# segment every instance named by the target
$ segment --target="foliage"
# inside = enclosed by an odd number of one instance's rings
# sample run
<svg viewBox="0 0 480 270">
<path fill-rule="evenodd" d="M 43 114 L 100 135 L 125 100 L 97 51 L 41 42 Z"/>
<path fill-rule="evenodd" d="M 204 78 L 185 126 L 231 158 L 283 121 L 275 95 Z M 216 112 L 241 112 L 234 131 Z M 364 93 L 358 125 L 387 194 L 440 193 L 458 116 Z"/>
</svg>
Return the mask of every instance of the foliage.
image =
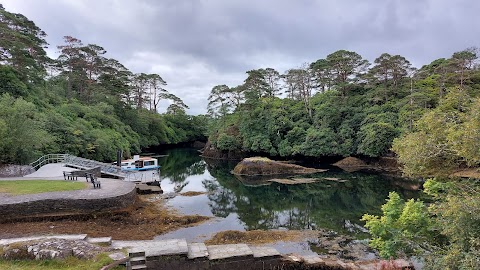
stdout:
<svg viewBox="0 0 480 270">
<path fill-rule="evenodd" d="M 382 206 L 382 217 L 366 214 L 361 219 L 366 222 L 366 228 L 368 228 L 372 236 L 370 245 L 380 251 L 380 256 L 386 258 L 397 257 L 403 255 L 418 255 L 423 251 L 422 246 L 426 236 L 429 234 L 428 230 L 430 226 L 430 220 L 426 208 L 422 202 L 411 199 L 406 202 L 403 201 L 398 194 L 394 192 L 390 192 L 388 202 Z"/>
<path fill-rule="evenodd" d="M 0 141 L 0 163 L 8 163 L 12 162 L 23 163 L 31 159 L 32 154 L 34 155 L 40 153 L 43 148 L 53 141 L 53 136 L 47 133 L 44 127 L 44 122 L 43 115 L 37 111 L 35 105 L 20 98 L 16 99 L 8 94 L 0 95 L 0 135 L 2 139 Z"/>
<path fill-rule="evenodd" d="M 185 110 L 189 108 L 181 99 L 165 89 L 166 83 L 159 74 L 134 74 L 116 60 L 106 57 L 107 50 L 96 44 L 84 45 L 81 40 L 70 36 L 64 36 L 65 43 L 57 46 L 60 52 L 58 59 L 47 58 L 45 50 L 47 44 L 45 40 L 46 34 L 25 16 L 8 12 L 0 4 L 0 104 L 0 163 L 27 163 L 44 154 L 51 153 L 68 153 L 102 161 L 111 161 L 115 159 L 117 150 L 122 150 L 125 157 L 138 153 L 144 148 L 165 144 L 173 144 L 205 140 L 206 128 L 208 120 L 205 116 L 187 116 Z M 167 114 L 158 114 L 160 100 L 168 100 L 173 103 L 166 110 Z M 46 76 L 47 68 L 52 75 Z"/>
<path fill-rule="evenodd" d="M 209 129 L 210 138 L 215 145 L 217 138 L 229 139 L 228 150 L 260 152 L 274 156 L 290 156 L 299 155 L 313 157 L 358 155 L 376 157 L 390 154 L 393 141 L 402 135 L 411 137 L 407 140 L 401 140 L 406 144 L 411 141 L 410 149 L 419 144 L 433 143 L 437 140 L 451 141 L 453 146 L 442 149 L 430 149 L 436 157 L 427 162 L 440 164 L 444 162 L 447 168 L 458 165 L 459 160 L 452 160 L 447 157 L 450 153 L 461 153 L 468 158 L 467 165 L 472 166 L 478 162 L 475 156 L 477 147 L 464 148 L 465 141 L 477 141 L 474 110 L 468 112 L 470 97 L 475 98 L 480 94 L 480 74 L 477 63 L 477 49 L 471 48 L 454 53 L 451 58 L 438 59 L 420 69 L 416 70 L 404 56 L 382 53 L 368 70 L 369 62 L 355 52 L 342 50 L 331 53 L 325 58 L 287 70 L 283 75 L 271 68 L 259 69 L 247 71 L 244 83 L 233 88 L 223 84 L 213 87 L 209 97 L 209 111 L 214 120 Z M 445 134 L 428 135 L 425 141 L 420 127 L 432 125 L 430 120 L 454 126 L 452 131 L 442 130 Z M 239 135 L 234 137 L 238 142 L 233 142 L 227 131 L 228 125 L 239 127 Z M 424 172 L 420 165 L 411 170 L 422 176 Z M 466 119 L 470 112 L 469 124 L 458 124 Z M 460 114 L 451 113 L 457 107 L 462 108 Z M 398 153 L 403 147 L 398 143 L 394 148 Z"/>
<path fill-rule="evenodd" d="M 93 259 L 88 260 L 84 260 L 73 257 L 69 257 L 63 260 L 18 260 L 12 261 L 4 260 L 0 260 L 0 268 L 7 270 L 34 270 L 38 269 L 47 270 L 52 269 L 50 270 L 67 269 L 71 270 L 94 269 L 99 269 L 114 261 L 108 257 L 108 254 L 101 254 Z M 122 269 L 119 267 L 115 267 L 114 269 Z"/>
</svg>

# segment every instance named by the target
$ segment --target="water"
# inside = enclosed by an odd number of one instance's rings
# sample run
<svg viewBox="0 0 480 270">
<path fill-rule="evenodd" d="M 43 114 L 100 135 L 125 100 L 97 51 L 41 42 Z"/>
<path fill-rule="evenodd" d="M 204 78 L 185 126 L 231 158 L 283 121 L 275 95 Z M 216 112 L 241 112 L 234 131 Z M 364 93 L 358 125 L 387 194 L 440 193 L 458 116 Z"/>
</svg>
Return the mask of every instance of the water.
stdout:
<svg viewBox="0 0 480 270">
<path fill-rule="evenodd" d="M 160 236 L 156 239 L 185 238 L 189 241 L 204 241 L 217 231 L 232 230 L 276 229 L 293 230 L 314 230 L 318 228 L 328 229 L 344 234 L 352 235 L 360 239 L 366 237 L 360 217 L 365 213 L 381 215 L 380 208 L 387 198 L 389 191 L 396 191 L 406 198 L 416 197 L 418 193 L 409 190 L 410 185 L 399 179 L 389 178 L 375 174 L 359 173 L 349 173 L 327 166 L 329 171 L 307 176 L 318 178 L 336 178 L 348 181 L 341 182 L 326 180 L 308 184 L 288 185 L 273 183 L 267 185 L 263 180 L 239 179 L 230 173 L 236 163 L 223 161 L 202 159 L 197 151 L 192 149 L 172 149 L 160 154 L 169 155 L 158 159 L 161 166 L 161 185 L 165 193 L 172 192 L 201 191 L 207 194 L 192 197 L 178 196 L 169 200 L 167 205 L 184 214 L 196 214 L 213 217 L 210 221 L 194 227 L 185 228 Z M 304 243 L 295 243 L 301 246 L 279 243 L 276 247 L 279 251 L 289 252 L 293 249 L 311 250 Z"/>
</svg>

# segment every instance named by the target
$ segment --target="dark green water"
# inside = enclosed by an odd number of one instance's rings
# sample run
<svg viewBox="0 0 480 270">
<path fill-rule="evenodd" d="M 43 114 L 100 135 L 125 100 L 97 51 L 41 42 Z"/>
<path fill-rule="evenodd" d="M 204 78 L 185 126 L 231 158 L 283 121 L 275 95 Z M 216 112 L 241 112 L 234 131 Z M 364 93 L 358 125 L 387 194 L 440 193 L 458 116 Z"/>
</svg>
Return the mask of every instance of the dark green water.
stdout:
<svg viewBox="0 0 480 270">
<path fill-rule="evenodd" d="M 230 173 L 236 163 L 202 159 L 197 151 L 190 149 L 174 149 L 161 153 L 169 156 L 158 159 L 161 166 L 162 187 L 166 193 L 171 192 L 202 191 L 208 194 L 193 197 L 179 196 L 169 200 L 168 205 L 185 214 L 197 214 L 217 217 L 210 222 L 194 227 L 184 229 L 158 237 L 163 238 L 181 237 L 190 240 L 201 240 L 218 231 L 229 230 L 278 229 L 327 229 L 363 238 L 361 217 L 364 213 L 381 214 L 380 208 L 387 198 L 389 191 L 396 191 L 408 198 L 417 196 L 417 192 L 401 188 L 413 186 L 399 179 L 389 178 L 377 174 L 359 173 L 349 173 L 328 167 L 329 171 L 307 176 L 318 178 L 337 178 L 347 181 L 341 182 L 325 180 L 310 184 L 288 185 L 273 183 L 269 185 L 259 185 L 265 182 L 248 179 L 238 179 Z"/>
</svg>

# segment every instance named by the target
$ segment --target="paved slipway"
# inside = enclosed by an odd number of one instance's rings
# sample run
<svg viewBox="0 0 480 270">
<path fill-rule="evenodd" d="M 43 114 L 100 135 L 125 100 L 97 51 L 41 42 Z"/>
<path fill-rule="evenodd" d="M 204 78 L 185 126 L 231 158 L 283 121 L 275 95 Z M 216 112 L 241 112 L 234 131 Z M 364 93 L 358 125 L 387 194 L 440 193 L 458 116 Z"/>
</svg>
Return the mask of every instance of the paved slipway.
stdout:
<svg viewBox="0 0 480 270">
<path fill-rule="evenodd" d="M 87 189 L 71 191 L 51 192 L 45 193 L 20 195 L 14 196 L 3 193 L 0 193 L 0 205 L 13 204 L 27 202 L 32 202 L 40 200 L 70 199 L 77 200 L 100 199 L 120 196 L 132 192 L 135 188 L 135 183 L 116 179 L 100 178 L 101 184 L 101 189 L 93 189 L 93 185 L 89 184 Z M 37 171 L 24 177 L 4 178 L 0 179 L 1 180 L 52 180 L 65 181 L 63 177 L 63 171 L 73 171 L 77 169 L 66 167 L 60 163 L 48 164 L 42 167 Z M 86 178 L 79 177 L 77 181 L 82 181 L 86 182 Z"/>
</svg>

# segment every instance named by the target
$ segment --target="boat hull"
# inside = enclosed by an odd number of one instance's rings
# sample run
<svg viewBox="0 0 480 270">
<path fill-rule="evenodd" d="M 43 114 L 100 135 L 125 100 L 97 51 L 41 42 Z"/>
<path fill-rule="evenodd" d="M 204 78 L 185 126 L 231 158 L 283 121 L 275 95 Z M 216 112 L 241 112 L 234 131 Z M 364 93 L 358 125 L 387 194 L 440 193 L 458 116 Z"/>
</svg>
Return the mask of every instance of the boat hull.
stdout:
<svg viewBox="0 0 480 270">
<path fill-rule="evenodd" d="M 137 168 L 122 168 L 123 171 L 141 171 L 156 170 L 160 168 L 160 166 L 147 166 L 149 167 Z"/>
</svg>

